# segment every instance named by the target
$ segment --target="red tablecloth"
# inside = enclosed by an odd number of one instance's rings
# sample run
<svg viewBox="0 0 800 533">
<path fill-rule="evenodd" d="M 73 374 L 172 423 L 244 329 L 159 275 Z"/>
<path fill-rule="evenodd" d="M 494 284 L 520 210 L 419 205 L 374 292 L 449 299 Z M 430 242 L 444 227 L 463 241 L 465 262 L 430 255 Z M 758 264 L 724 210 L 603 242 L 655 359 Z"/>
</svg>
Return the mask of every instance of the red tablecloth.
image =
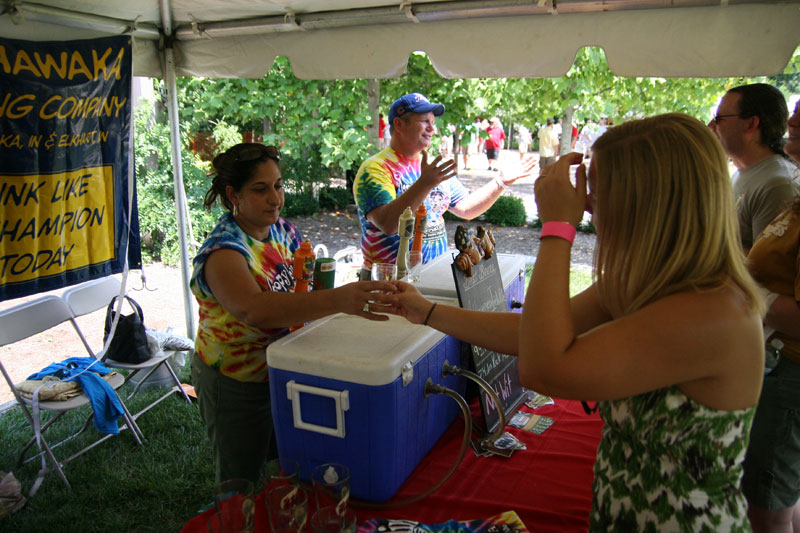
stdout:
<svg viewBox="0 0 800 533">
<path fill-rule="evenodd" d="M 455 473 L 439 490 L 420 502 L 395 510 L 356 509 L 359 521 L 375 518 L 401 518 L 430 524 L 454 520 L 487 518 L 507 510 L 514 510 L 532 533 L 586 531 L 592 496 L 592 470 L 602 422 L 598 415 L 586 415 L 580 403 L 575 401 L 556 400 L 555 404 L 537 408 L 534 413 L 555 419 L 553 425 L 540 435 L 510 427 L 506 428 L 527 445 L 527 449 L 514 452 L 511 457 L 478 457 L 469 449 Z M 405 499 L 420 492 L 434 483 L 449 469 L 458 452 L 463 432 L 463 422 L 459 419 L 454 422 L 389 503 Z M 206 531 L 209 511 L 191 519 L 183 528 L 183 532 Z M 260 494 L 256 506 L 256 531 L 269 531 L 263 498 Z M 473 417 L 478 420 L 477 404 L 473 403 Z"/>
</svg>

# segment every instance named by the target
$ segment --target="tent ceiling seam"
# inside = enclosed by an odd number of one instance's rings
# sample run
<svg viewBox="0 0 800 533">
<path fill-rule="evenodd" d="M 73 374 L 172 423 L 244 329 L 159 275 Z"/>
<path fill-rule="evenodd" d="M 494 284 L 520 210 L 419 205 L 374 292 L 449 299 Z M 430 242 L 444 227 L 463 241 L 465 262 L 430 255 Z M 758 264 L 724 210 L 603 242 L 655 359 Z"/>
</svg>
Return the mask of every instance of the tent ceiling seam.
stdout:
<svg viewBox="0 0 800 533">
<path fill-rule="evenodd" d="M 719 6 L 725 7 L 731 4 L 730 0 L 685 0 L 679 3 L 644 0 L 625 2 L 602 0 L 491 0 L 469 0 L 434 2 L 414 5 L 411 0 L 400 0 L 398 11 L 388 6 L 358 9 L 302 13 L 289 10 L 282 16 L 263 16 L 215 22 L 202 22 L 192 16 L 192 21 L 176 24 L 172 38 L 181 41 L 186 41 L 236 35 L 251 35 L 350 27 L 368 24 L 402 24 L 487 17 L 616 11 Z M 136 39 L 158 40 L 172 33 L 168 27 L 164 30 L 156 24 L 133 21 L 76 12 L 31 2 L 7 0 L 5 12 L 17 24 L 26 19 L 60 25 L 95 29 L 111 34 L 132 33 Z M 789 3 L 764 0 L 734 0 L 735 5 Z M 171 9 L 167 7 L 166 19 L 162 5 L 162 24 L 172 26 Z M 162 4 L 169 6 L 169 2 L 162 0 Z"/>
</svg>

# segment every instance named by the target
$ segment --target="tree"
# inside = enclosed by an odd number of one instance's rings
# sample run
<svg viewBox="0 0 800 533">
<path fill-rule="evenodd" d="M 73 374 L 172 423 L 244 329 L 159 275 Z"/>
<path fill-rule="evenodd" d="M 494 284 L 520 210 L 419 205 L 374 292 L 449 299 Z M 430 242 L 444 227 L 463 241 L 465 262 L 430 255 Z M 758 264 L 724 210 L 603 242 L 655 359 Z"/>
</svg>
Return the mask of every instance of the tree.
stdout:
<svg viewBox="0 0 800 533">
<path fill-rule="evenodd" d="M 238 125 L 245 131 L 261 126 L 263 142 L 279 146 L 284 156 L 287 171 L 284 178 L 290 189 L 300 193 L 310 193 L 318 185 L 327 184 L 332 176 L 339 176 L 371 152 L 368 129 L 371 119 L 365 107 L 367 80 L 301 80 L 295 77 L 286 58 L 279 57 L 266 77 L 259 79 L 213 79 L 195 78 L 179 80 L 180 92 L 181 120 L 191 124 L 195 131 L 207 131 L 220 121 Z"/>
</svg>

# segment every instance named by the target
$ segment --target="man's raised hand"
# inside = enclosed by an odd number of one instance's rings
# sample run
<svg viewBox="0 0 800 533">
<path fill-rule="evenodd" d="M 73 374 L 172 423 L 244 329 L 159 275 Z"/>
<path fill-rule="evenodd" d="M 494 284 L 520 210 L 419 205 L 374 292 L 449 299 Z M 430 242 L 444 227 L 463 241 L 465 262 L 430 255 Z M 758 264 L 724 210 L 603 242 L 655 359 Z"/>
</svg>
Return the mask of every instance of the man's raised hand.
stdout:
<svg viewBox="0 0 800 533">
<path fill-rule="evenodd" d="M 451 178 L 456 177 L 458 173 L 457 164 L 454 159 L 443 161 L 441 154 L 428 163 L 427 151 L 423 150 L 422 153 L 420 180 L 434 187 Z"/>
</svg>

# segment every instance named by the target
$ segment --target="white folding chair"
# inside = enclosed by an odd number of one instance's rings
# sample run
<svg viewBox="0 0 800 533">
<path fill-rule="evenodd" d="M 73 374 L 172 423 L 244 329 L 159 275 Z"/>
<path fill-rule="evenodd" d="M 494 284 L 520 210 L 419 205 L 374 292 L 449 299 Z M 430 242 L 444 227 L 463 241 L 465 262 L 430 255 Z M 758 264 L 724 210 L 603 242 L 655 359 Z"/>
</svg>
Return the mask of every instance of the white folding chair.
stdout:
<svg viewBox="0 0 800 533">
<path fill-rule="evenodd" d="M 172 350 L 162 351 L 152 354 L 151 358 L 141 363 L 135 364 L 118 361 L 111 358 L 102 351 L 95 353 L 79 328 L 78 332 L 87 351 L 93 356 L 97 357 L 108 367 L 128 370 L 129 374 L 125 378 L 126 383 L 138 374 L 142 374 L 132 392 L 128 395 L 127 399 L 133 397 L 149 377 L 160 367 L 165 368 L 176 386 L 168 391 L 143 409 L 134 414 L 134 420 L 165 399 L 174 392 L 181 394 L 188 404 L 192 402 L 184 390 L 180 380 L 169 362 L 176 352 Z M 89 281 L 66 290 L 61 296 L 72 311 L 74 317 L 82 316 L 107 307 L 113 298 L 121 295 L 121 285 L 118 279 L 114 277 L 105 277 L 95 280 Z"/>
<path fill-rule="evenodd" d="M 37 401 L 23 397 L 3 365 L 2 356 L 8 351 L 0 350 L 0 370 L 34 431 L 34 436 L 23 449 L 18 462 L 21 465 L 44 454 L 49 460 L 67 488 L 71 487 L 61 467 L 67 463 L 114 435 L 105 435 L 64 460 L 57 460 L 52 449 L 76 436 L 89 426 L 87 424 L 65 439 L 51 446 L 45 439 L 45 433 L 52 424 L 67 412 L 89 404 L 89 397 L 82 393 L 70 399 L 62 401 Z M 72 313 L 65 301 L 56 296 L 49 295 L 0 311 L 0 347 L 12 344 L 52 328 L 66 321 L 70 321 L 78 333 L 77 325 L 73 319 Z M 142 445 L 141 432 L 120 398 L 123 408 L 123 417 L 126 424 L 119 429 L 130 428 L 137 444 Z M 121 374 L 115 373 L 107 381 L 119 398 L 117 391 L 125 382 Z M 37 440 L 41 452 L 25 461 L 25 455 Z M 40 411 L 48 411 L 58 413 L 42 426 L 40 417 Z M 42 459 L 41 479 L 46 471 L 44 457 Z"/>
</svg>

